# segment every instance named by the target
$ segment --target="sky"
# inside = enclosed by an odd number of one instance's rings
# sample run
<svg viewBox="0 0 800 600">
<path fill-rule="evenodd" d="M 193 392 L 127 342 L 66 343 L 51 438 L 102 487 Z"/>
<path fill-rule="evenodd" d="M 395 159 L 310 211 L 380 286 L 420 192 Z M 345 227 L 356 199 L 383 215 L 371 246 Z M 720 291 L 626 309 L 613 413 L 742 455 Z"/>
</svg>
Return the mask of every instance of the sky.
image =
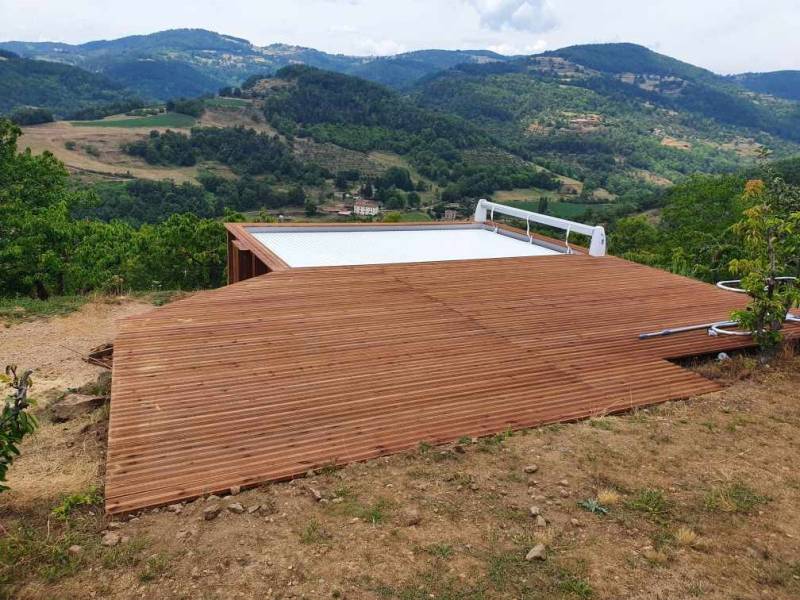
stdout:
<svg viewBox="0 0 800 600">
<path fill-rule="evenodd" d="M 488 49 L 507 54 L 531 54 L 575 44 L 603 42 L 632 42 L 719 73 L 800 69 L 800 10 L 798 0 L 269 0 L 63 0 L 0 0 L 0 40 L 83 42 L 184 27 L 203 28 L 247 39 L 260 46 L 278 42 L 307 46 L 330 52 L 361 55 L 390 54 L 425 48 L 464 49 Z"/>
</svg>

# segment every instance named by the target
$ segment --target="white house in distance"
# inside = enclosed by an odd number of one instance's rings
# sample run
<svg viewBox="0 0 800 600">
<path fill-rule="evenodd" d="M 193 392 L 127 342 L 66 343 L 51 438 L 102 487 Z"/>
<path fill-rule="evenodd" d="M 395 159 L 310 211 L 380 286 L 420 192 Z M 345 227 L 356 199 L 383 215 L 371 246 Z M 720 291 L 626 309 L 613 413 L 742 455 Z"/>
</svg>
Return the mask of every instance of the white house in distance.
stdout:
<svg viewBox="0 0 800 600">
<path fill-rule="evenodd" d="M 360 199 L 354 202 L 353 214 L 361 216 L 376 216 L 380 211 L 378 203 L 370 200 Z"/>
</svg>

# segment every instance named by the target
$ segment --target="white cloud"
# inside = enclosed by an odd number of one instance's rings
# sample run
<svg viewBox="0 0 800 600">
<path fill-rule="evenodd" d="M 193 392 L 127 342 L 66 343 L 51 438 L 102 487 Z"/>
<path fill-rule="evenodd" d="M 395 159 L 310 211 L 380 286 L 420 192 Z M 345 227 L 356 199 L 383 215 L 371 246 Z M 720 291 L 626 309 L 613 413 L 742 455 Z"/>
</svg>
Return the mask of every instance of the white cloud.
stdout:
<svg viewBox="0 0 800 600">
<path fill-rule="evenodd" d="M 500 54 L 508 56 L 537 54 L 546 50 L 548 45 L 545 40 L 537 40 L 532 44 L 517 44 L 504 42 L 496 44 L 489 45 L 487 49 Z"/>
<path fill-rule="evenodd" d="M 528 32 L 542 32 L 551 30 L 557 25 L 557 21 L 547 0 L 467 0 L 480 15 L 481 24 L 493 30 L 512 30 Z"/>
</svg>

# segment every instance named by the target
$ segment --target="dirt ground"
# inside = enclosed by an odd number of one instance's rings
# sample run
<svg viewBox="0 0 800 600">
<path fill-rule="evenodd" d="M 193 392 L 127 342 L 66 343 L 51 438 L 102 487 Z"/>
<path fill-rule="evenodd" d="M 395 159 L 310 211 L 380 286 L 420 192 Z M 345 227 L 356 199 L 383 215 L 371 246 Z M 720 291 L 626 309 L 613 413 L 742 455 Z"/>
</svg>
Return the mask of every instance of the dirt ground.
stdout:
<svg viewBox="0 0 800 600">
<path fill-rule="evenodd" d="M 696 369 L 727 384 L 722 392 L 637 412 L 433 447 L 423 443 L 413 452 L 310 474 L 305 478 L 149 511 L 111 521 L 102 514 L 103 411 L 63 424 L 46 423 L 24 446 L 10 473 L 11 491 L 0 494 L 0 588 L 11 598 L 227 598 L 512 599 L 795 599 L 800 597 L 800 479 L 796 466 L 800 442 L 800 359 L 788 356 L 765 368 L 746 356 L 724 363 L 701 363 Z M 101 334 L 86 339 L 83 326 L 69 329 L 54 321 L 15 326 L 8 332 L 29 357 L 39 357 L 58 381 L 79 383 L 88 374 L 66 354 L 52 359 L 52 339 L 73 347 L 106 340 Z M 145 309 L 134 303 L 115 307 L 88 307 L 74 321 L 102 322 L 105 335 L 113 332 L 115 316 Z M 526 554 L 543 543 L 543 559 L 526 560 Z"/>
</svg>

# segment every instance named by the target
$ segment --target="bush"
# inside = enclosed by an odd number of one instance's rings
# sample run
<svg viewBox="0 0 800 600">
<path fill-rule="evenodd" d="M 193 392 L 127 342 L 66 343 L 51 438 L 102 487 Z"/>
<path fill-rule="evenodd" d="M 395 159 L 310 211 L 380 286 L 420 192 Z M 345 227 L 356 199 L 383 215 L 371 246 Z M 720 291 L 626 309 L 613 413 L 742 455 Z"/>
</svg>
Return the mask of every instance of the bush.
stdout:
<svg viewBox="0 0 800 600">
<path fill-rule="evenodd" d="M 53 122 L 54 118 L 51 112 L 45 109 L 29 107 L 18 109 L 11 113 L 10 120 L 14 123 L 21 126 L 34 125 L 44 123 Z"/>
</svg>

